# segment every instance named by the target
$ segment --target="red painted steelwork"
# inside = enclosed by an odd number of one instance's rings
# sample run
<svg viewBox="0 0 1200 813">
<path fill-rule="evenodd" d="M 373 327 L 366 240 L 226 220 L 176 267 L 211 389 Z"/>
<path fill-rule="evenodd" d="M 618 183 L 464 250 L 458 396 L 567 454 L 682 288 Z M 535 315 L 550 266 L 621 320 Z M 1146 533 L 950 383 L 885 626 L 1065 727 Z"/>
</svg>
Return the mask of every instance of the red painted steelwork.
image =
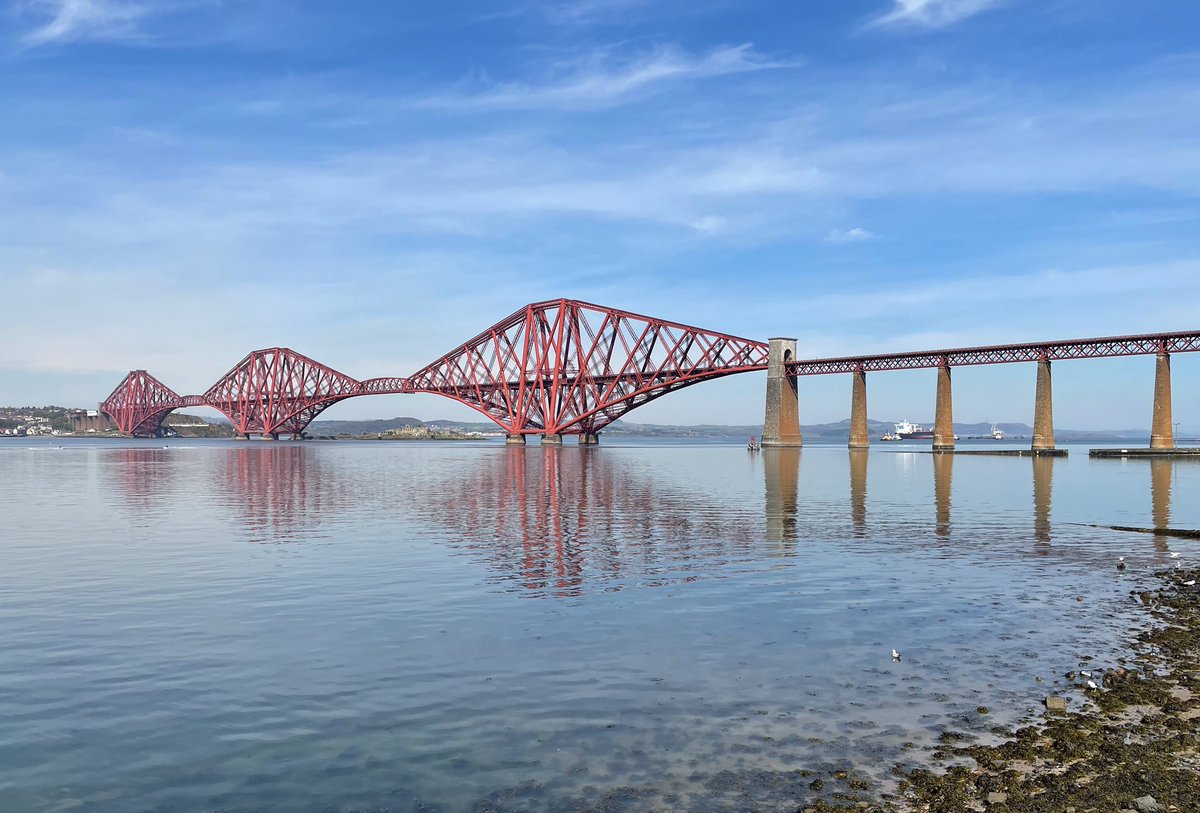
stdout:
<svg viewBox="0 0 1200 813">
<path fill-rule="evenodd" d="M 450 397 L 485 414 L 511 434 L 572 434 L 597 432 L 637 406 L 694 383 L 739 372 L 767 369 L 767 344 L 573 300 L 561 299 L 528 305 L 411 376 L 404 391 L 435 393 Z"/>
<path fill-rule="evenodd" d="M 285 347 L 252 352 L 203 395 L 180 397 L 144 372 L 130 375 L 103 406 L 124 433 L 153 435 L 168 412 L 182 406 L 211 406 L 225 413 L 239 434 L 301 434 L 310 421 L 334 402 L 360 395 L 426 392 L 450 397 L 488 416 L 510 434 L 564 434 L 596 432 L 637 406 L 694 383 L 735 373 L 766 369 L 767 344 L 569 299 L 530 304 L 410 377 L 375 378 L 361 382 Z"/>
<path fill-rule="evenodd" d="M 100 408 L 118 428 L 121 433 L 136 435 L 154 434 L 162 421 L 171 411 L 183 405 L 183 398 L 145 370 L 136 370 L 130 372 L 105 400 L 100 404 Z"/>
<path fill-rule="evenodd" d="M 154 434 L 169 411 L 184 406 L 211 406 L 227 415 L 238 433 L 300 434 L 317 415 L 337 401 L 361 395 L 430 392 L 457 400 L 488 416 L 509 434 L 573 434 L 597 432 L 639 405 L 695 383 L 732 374 L 767 369 L 768 344 L 574 300 L 561 299 L 529 304 L 408 378 L 391 377 L 357 380 L 284 347 L 252 352 L 201 396 L 179 396 L 144 370 L 131 372 L 100 407 L 126 434 Z M 787 368 L 796 375 L 806 375 L 1034 361 L 1200 351 L 1200 332 L 1179 332 L 790 362 Z"/>
<path fill-rule="evenodd" d="M 336 402 L 362 393 L 362 384 L 354 379 L 287 348 L 272 348 L 252 352 L 210 388 L 203 397 L 204 403 L 221 411 L 229 418 L 237 432 L 247 434 L 256 432 L 273 435 L 284 433 L 299 435 L 318 414 Z"/>
<path fill-rule="evenodd" d="M 934 351 L 807 360 L 788 363 L 788 370 L 797 375 L 816 375 L 868 371 L 934 368 L 946 363 L 950 366 L 962 366 L 1036 361 L 1110 357 L 1200 351 L 1200 331 L 1153 334 L 941 350 Z"/>
</svg>

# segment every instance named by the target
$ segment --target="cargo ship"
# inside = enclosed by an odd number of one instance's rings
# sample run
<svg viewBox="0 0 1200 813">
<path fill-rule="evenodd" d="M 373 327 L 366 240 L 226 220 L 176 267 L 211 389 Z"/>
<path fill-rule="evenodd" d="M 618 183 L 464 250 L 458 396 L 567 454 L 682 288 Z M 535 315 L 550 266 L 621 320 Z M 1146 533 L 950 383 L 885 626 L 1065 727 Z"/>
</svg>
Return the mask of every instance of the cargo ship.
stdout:
<svg viewBox="0 0 1200 813">
<path fill-rule="evenodd" d="M 933 429 L 924 429 L 920 425 L 911 423 L 906 420 L 896 424 L 892 435 L 900 440 L 932 440 L 934 436 Z"/>
</svg>

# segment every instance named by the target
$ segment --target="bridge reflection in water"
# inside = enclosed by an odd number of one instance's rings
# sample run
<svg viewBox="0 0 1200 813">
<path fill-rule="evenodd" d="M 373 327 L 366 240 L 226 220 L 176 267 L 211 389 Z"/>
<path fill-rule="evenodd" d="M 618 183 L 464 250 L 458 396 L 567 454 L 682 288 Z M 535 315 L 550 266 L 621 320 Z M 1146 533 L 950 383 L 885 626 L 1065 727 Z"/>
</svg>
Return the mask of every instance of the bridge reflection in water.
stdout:
<svg viewBox="0 0 1200 813">
<path fill-rule="evenodd" d="M 850 497 L 851 518 L 856 536 L 866 536 L 866 516 L 868 456 L 869 452 L 864 449 L 853 449 L 849 451 Z"/>
<path fill-rule="evenodd" d="M 801 449 L 797 448 L 782 447 L 766 449 L 762 454 L 765 500 L 766 536 L 768 541 L 793 546 L 798 537 L 798 508 Z"/>
<path fill-rule="evenodd" d="M 301 446 L 262 445 L 245 447 L 196 450 L 177 447 L 118 449 L 111 456 L 122 497 L 130 507 L 149 512 L 170 510 L 174 503 L 185 503 L 194 508 L 197 499 L 212 500 L 221 512 L 235 516 L 243 534 L 252 543 L 275 543 L 329 539 L 328 520 L 350 510 L 360 498 L 318 454 L 307 453 Z M 207 485 L 198 482 L 198 477 L 208 481 Z"/>
<path fill-rule="evenodd" d="M 933 459 L 933 465 L 935 504 L 935 534 L 940 537 L 948 537 L 951 532 L 951 497 L 954 461 L 954 455 L 944 454 L 934 454 Z"/>
<path fill-rule="evenodd" d="M 662 585 L 691 580 L 727 563 L 794 555 L 800 543 L 872 538 L 883 544 L 892 539 L 909 546 L 954 545 L 953 496 L 955 456 L 849 451 L 845 479 L 841 481 L 841 453 L 828 449 L 771 448 L 743 459 L 717 451 L 691 450 L 733 469 L 699 478 L 684 463 L 665 476 L 652 455 L 573 447 L 377 447 L 336 445 L 263 445 L 116 449 L 102 457 L 124 501 L 139 516 L 157 510 L 184 522 L 183 509 L 216 515 L 232 533 L 254 543 L 337 542 L 373 533 L 396 539 L 433 538 L 470 553 L 511 589 L 562 596 L 579 595 L 583 589 L 621 590 L 627 583 Z M 1031 458 L 1033 554 L 1051 554 L 1054 467 L 1065 462 L 1048 456 Z M 1150 520 L 1155 528 L 1170 527 L 1174 460 L 1149 460 Z M 925 460 L 932 469 L 932 514 L 912 511 L 907 489 L 928 477 Z M 987 488 L 995 474 L 971 467 L 981 462 L 962 463 L 967 488 Z M 1010 534 L 1015 529 L 979 525 L 978 517 L 964 517 L 960 531 Z M 1014 460 L 999 467 L 1019 477 L 1022 463 Z M 874 465 L 877 495 L 870 499 L 867 480 Z M 1168 537 L 1153 537 L 1159 552 L 1168 551 Z M 807 482 L 802 477 L 802 455 L 810 454 Z M 716 489 L 724 476 L 731 492 Z"/>
<path fill-rule="evenodd" d="M 1055 461 L 1053 457 L 1036 456 L 1032 458 L 1033 480 L 1034 537 L 1042 553 L 1048 553 L 1047 547 L 1051 541 L 1051 528 L 1050 519 L 1052 492 L 1053 469 Z"/>
<path fill-rule="evenodd" d="M 1150 459 L 1150 480 L 1152 522 L 1155 529 L 1170 528 L 1171 510 L 1170 501 L 1171 497 L 1173 470 L 1173 461 L 1165 459 Z"/>
<path fill-rule="evenodd" d="M 758 507 L 680 490 L 678 484 L 652 476 L 639 476 L 639 462 L 587 448 L 509 448 L 473 458 L 472 463 L 447 476 L 426 479 L 409 494 L 408 510 L 422 525 L 453 529 L 458 544 L 488 563 L 505 580 L 521 588 L 563 596 L 579 595 L 586 580 L 618 591 L 629 578 L 654 586 L 692 580 L 704 569 L 759 554 L 764 529 Z M 780 494 L 776 513 L 795 525 L 795 473 L 785 484 L 768 474 L 768 494 Z"/>
</svg>

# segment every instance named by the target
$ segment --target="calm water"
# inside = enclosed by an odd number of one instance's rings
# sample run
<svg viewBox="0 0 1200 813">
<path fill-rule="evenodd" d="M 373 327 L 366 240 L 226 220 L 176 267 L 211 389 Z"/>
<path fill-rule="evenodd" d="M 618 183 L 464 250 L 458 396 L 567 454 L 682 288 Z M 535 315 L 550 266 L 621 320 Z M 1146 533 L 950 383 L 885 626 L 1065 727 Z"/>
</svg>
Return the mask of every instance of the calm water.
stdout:
<svg viewBox="0 0 1200 813">
<path fill-rule="evenodd" d="M 1197 543 L 1086 527 L 1087 523 L 1200 528 L 1200 464 L 1090 461 L 1083 446 L 1065 460 L 933 456 L 878 447 L 867 456 L 832 446 L 749 454 L 741 447 L 661 445 L 511 449 L 497 444 L 145 442 L 57 442 L 20 439 L 0 443 L 0 811 L 144 811 L 561 810 L 601 800 L 618 810 L 793 808 L 809 783 L 788 772 L 852 767 L 882 781 L 896 761 L 916 759 L 944 727 L 976 732 L 1035 712 L 1042 698 L 1082 656 L 1112 657 L 1136 620 L 1126 595 L 1149 568 L 1200 557 Z"/>
</svg>

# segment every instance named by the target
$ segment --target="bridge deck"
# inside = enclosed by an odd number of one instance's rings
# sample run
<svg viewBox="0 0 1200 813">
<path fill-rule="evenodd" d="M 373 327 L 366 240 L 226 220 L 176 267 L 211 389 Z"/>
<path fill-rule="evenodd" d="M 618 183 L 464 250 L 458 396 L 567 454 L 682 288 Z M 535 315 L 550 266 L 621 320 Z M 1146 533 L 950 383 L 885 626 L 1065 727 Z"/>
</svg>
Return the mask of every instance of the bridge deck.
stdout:
<svg viewBox="0 0 1200 813">
<path fill-rule="evenodd" d="M 1200 351 L 1200 331 L 1179 332 L 991 346 L 820 359 L 800 360 L 787 364 L 789 371 L 797 375 L 809 375 L 910 369 L 935 368 L 943 365 L 960 366 L 1054 360 L 1114 357 Z"/>
</svg>

